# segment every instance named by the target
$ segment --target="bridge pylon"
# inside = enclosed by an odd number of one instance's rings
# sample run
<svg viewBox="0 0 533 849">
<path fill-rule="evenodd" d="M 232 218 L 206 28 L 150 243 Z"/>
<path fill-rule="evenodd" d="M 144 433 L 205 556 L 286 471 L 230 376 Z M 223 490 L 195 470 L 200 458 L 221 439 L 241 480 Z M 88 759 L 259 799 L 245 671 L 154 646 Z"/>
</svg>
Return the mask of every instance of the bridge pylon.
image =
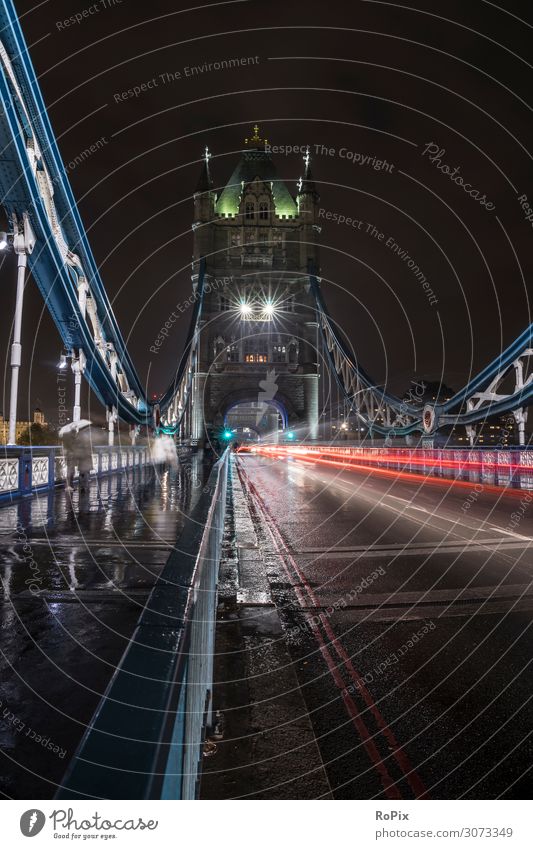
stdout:
<svg viewBox="0 0 533 849">
<path fill-rule="evenodd" d="M 192 398 L 192 437 L 200 446 L 206 437 L 223 429 L 230 414 L 233 422 L 238 421 L 239 407 L 249 416 L 250 405 L 268 406 L 279 426 L 298 430 L 300 438 L 316 438 L 318 430 L 318 331 L 315 297 L 309 285 L 308 267 L 318 267 L 317 221 L 319 196 L 312 178 L 308 156 L 304 157 L 303 175 L 293 193 L 278 176 L 269 147 L 256 126 L 253 136 L 247 140 L 232 174 L 227 182 L 215 188 L 211 172 L 211 158 L 207 148 L 194 201 L 194 248 L 193 289 L 199 285 L 201 258 L 205 263 L 201 317 Z"/>
</svg>

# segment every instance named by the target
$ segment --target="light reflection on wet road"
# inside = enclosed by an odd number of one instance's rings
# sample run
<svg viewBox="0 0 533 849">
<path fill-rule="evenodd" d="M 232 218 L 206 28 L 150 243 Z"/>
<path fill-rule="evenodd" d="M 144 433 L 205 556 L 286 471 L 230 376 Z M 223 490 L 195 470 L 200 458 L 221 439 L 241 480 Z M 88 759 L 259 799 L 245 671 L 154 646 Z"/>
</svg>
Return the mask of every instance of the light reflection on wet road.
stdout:
<svg viewBox="0 0 533 849">
<path fill-rule="evenodd" d="M 338 798 L 412 798 L 426 793 L 433 798 L 527 797 L 532 756 L 531 664 L 533 604 L 533 500 L 527 493 L 515 499 L 478 488 L 398 480 L 284 459 L 280 461 L 246 454 L 239 457 L 241 479 L 255 525 L 262 561 L 255 557 L 253 570 L 240 568 L 241 628 L 260 635 L 262 617 L 271 616 L 273 604 L 283 627 L 282 636 L 272 638 L 270 655 L 278 639 L 286 645 L 333 793 Z M 287 796 L 297 779 L 288 742 L 260 788 L 248 774 L 246 785 L 234 780 L 232 795 Z M 275 670 L 255 671 L 264 678 L 264 698 L 277 698 Z M 232 662 L 219 662 L 221 703 L 224 699 L 224 676 L 231 680 Z M 251 735 L 255 777 L 260 774 L 260 738 Z M 216 785 L 205 783 L 207 796 L 214 794 Z M 247 710 L 257 713 L 257 703 L 251 698 Z M 232 624 L 229 620 L 218 632 L 228 634 Z M 280 717 L 284 695 L 279 695 Z M 211 777 L 217 766 L 209 763 Z"/>
</svg>

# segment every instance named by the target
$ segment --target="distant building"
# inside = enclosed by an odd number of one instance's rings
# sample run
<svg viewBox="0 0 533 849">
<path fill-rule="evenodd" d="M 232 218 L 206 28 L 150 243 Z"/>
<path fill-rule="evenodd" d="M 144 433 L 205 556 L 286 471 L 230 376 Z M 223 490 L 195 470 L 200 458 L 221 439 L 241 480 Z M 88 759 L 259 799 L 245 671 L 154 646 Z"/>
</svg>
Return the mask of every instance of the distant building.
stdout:
<svg viewBox="0 0 533 849">
<path fill-rule="evenodd" d="M 33 416 L 33 421 L 16 421 L 16 440 L 17 442 L 25 431 L 33 424 L 37 424 L 46 428 L 47 424 L 44 414 L 40 408 L 36 407 Z M 1 413 L 0 416 L 0 444 L 7 444 L 9 433 L 9 421 L 5 419 Z"/>
<path fill-rule="evenodd" d="M 518 444 L 518 432 L 515 420 L 513 414 L 506 414 L 504 415 L 490 418 L 486 421 L 476 427 L 476 435 L 474 439 L 474 445 L 479 447 L 500 445 L 503 449 L 508 446 Z M 458 437 L 459 443 L 470 442 L 466 434 Z"/>
<path fill-rule="evenodd" d="M 41 425 L 46 427 L 47 422 L 46 422 L 44 414 L 40 408 L 36 407 L 34 411 L 33 423 Z"/>
<path fill-rule="evenodd" d="M 490 417 L 484 422 L 475 426 L 476 432 L 473 444 L 479 447 L 490 446 L 498 446 L 505 447 L 518 444 L 518 433 L 516 423 L 512 414 Z M 454 396 L 455 390 L 437 381 L 426 381 L 419 379 L 412 382 L 411 388 L 403 398 L 407 402 L 415 400 L 427 404 L 444 403 Z M 470 445 L 470 439 L 463 425 L 443 427 L 441 431 L 454 443 L 461 445 Z"/>
</svg>

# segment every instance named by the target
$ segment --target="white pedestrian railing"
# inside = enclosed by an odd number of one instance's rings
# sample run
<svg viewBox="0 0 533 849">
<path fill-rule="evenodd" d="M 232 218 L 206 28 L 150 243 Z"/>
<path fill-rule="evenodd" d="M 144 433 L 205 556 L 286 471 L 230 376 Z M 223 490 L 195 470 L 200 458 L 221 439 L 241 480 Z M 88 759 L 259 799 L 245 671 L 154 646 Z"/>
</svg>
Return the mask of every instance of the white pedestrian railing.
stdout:
<svg viewBox="0 0 533 849">
<path fill-rule="evenodd" d="M 317 461 L 339 468 L 349 466 L 360 468 L 397 470 L 403 474 L 408 473 L 433 477 L 464 480 L 473 483 L 529 490 L 533 489 L 533 449 L 513 448 L 498 449 L 458 448 L 417 448 L 388 446 L 370 447 L 345 444 L 261 444 L 239 449 L 276 457 L 291 457 L 302 460 Z"/>
<path fill-rule="evenodd" d="M 59 486 L 66 482 L 67 467 L 61 446 L 0 446 L 0 504 Z M 126 450 L 120 446 L 93 446 L 91 476 L 98 477 L 114 472 L 138 468 L 153 463 L 148 444 L 132 446 Z M 74 480 L 78 479 L 78 470 L 76 469 Z"/>
</svg>

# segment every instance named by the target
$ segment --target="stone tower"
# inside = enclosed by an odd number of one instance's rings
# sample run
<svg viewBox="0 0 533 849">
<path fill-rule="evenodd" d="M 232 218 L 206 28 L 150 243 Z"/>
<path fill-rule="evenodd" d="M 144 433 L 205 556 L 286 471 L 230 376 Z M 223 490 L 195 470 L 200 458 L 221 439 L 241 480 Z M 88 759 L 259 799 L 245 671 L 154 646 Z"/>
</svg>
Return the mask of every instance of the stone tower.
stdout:
<svg viewBox="0 0 533 849">
<path fill-rule="evenodd" d="M 207 434 L 220 432 L 233 409 L 232 421 L 238 405 L 269 405 L 269 422 L 281 420 L 285 428 L 295 429 L 302 438 L 316 438 L 318 425 L 318 370 L 316 313 L 308 276 L 310 267 L 318 270 L 317 218 L 319 197 L 310 172 L 309 155 L 305 157 L 304 177 L 300 180 L 293 196 L 284 182 L 279 179 L 266 140 L 261 139 L 256 125 L 252 138 L 248 139 L 229 181 L 218 190 L 214 188 L 207 149 L 194 201 L 194 247 L 193 286 L 197 287 L 200 258 L 205 257 L 204 300 L 201 314 L 199 356 L 193 391 L 193 438 L 201 445 Z"/>
</svg>

